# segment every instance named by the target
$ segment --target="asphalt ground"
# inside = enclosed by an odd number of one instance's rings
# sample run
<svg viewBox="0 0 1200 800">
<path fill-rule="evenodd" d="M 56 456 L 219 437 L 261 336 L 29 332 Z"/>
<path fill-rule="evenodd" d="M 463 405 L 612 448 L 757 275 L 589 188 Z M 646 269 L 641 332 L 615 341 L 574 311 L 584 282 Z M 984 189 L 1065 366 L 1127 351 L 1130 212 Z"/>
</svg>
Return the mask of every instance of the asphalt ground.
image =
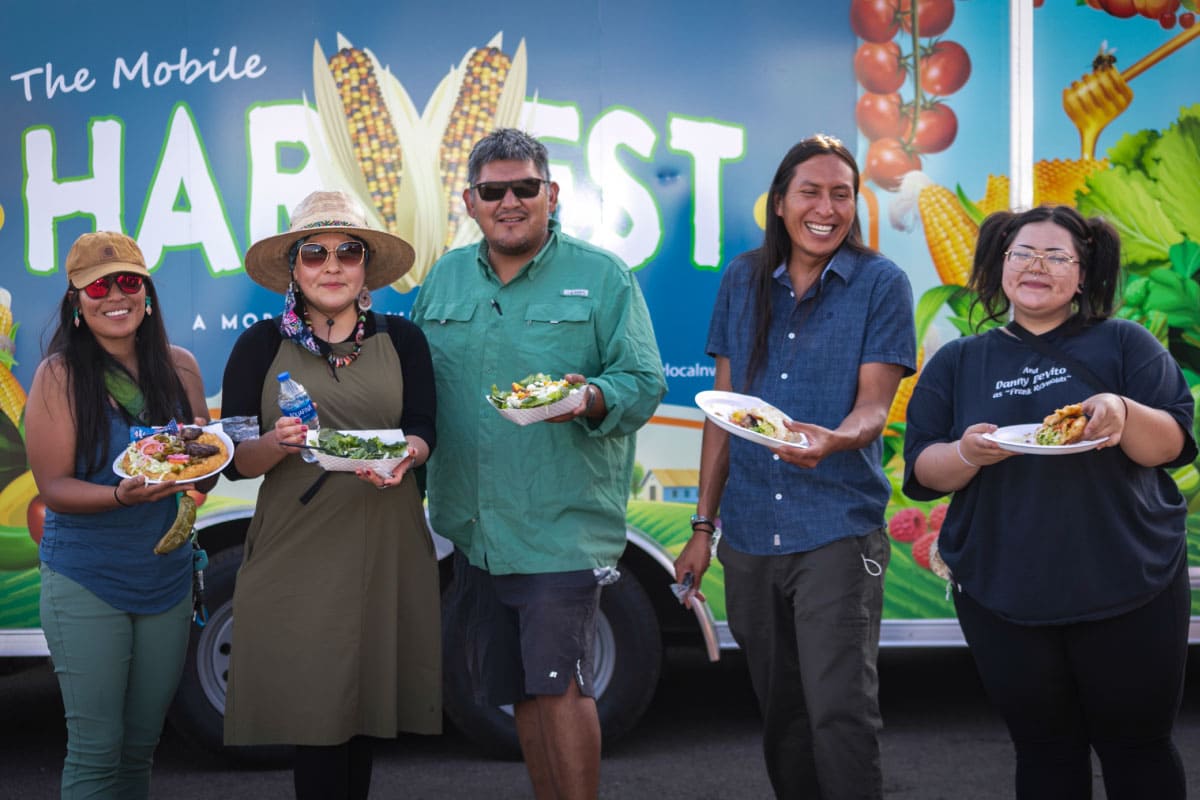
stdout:
<svg viewBox="0 0 1200 800">
<path fill-rule="evenodd" d="M 604 751 L 601 798 L 669 800 L 676 798 L 768 798 L 772 795 L 761 762 L 757 710 L 744 668 L 736 652 L 714 666 L 691 652 L 670 653 L 654 703 L 636 730 Z M 966 650 L 885 650 L 881 655 L 881 700 L 886 726 L 882 736 L 885 797 L 918 800 L 987 800 L 1012 797 L 1013 753 L 1002 723 L 985 698 Z M 450 728 L 442 737 L 406 736 L 378 744 L 372 788 L 372 798 L 525 798 L 531 796 L 522 764 L 488 759 L 464 736 Z M 58 797 L 57 782 L 65 745 L 61 700 L 47 659 L 26 661 L 14 672 L 0 675 L 0 800 L 39 800 Z M 287 768 L 250 768 L 196 749 L 168 728 L 158 749 L 151 797 L 190 800 L 292 797 L 291 774 Z M 1187 766 L 1190 795 L 1200 797 L 1200 650 L 1193 648 L 1186 694 L 1174 737 Z M 1106 797 L 1095 767 L 1095 798 Z"/>
</svg>

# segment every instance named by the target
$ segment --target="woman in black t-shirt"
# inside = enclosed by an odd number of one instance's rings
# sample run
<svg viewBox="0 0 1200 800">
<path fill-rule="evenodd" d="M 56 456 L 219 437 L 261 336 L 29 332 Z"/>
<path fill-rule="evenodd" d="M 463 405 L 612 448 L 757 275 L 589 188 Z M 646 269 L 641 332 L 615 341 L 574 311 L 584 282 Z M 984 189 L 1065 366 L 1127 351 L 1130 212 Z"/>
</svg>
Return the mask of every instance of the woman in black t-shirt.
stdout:
<svg viewBox="0 0 1200 800">
<path fill-rule="evenodd" d="M 1091 798 L 1091 748 L 1100 758 L 1108 798 L 1183 798 L 1186 792 L 1183 768 L 1170 736 L 1183 687 L 1190 605 L 1186 547 L 1186 503 L 1165 468 L 1190 464 L 1198 453 L 1191 432 L 1194 407 L 1183 373 L 1162 345 L 1141 325 L 1111 317 L 1120 276 L 1118 235 L 1110 225 L 1064 206 L 1045 206 L 1022 212 L 990 215 L 981 227 L 970 284 L 988 322 L 1011 316 L 1010 324 L 946 344 L 929 360 L 907 409 L 905 494 L 925 501 L 954 493 L 937 546 L 951 573 L 959 620 L 988 693 L 1003 713 L 1017 752 L 1018 798 Z M 1084 440 L 1104 440 L 1092 449 L 1062 455 L 1016 454 L 990 437 L 999 427 L 1039 421 L 1056 409 L 1079 401 L 1088 417 Z"/>
</svg>

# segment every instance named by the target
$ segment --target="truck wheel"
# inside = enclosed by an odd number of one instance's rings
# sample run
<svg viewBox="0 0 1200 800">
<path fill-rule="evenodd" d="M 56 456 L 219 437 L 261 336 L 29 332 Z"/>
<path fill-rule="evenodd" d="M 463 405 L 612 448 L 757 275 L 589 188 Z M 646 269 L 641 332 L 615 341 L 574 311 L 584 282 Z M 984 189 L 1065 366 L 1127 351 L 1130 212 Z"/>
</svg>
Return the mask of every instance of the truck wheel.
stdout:
<svg viewBox="0 0 1200 800">
<path fill-rule="evenodd" d="M 653 607 L 631 570 L 623 569 L 621 580 L 603 589 L 597 623 L 594 678 L 598 711 L 604 743 L 609 744 L 635 727 L 652 700 L 661 670 L 662 646 L 659 628 Z M 521 755 L 511 706 L 491 706 L 476 704 L 465 664 L 461 621 L 448 614 L 443 617 L 444 706 L 447 715 L 456 728 L 488 754 L 498 758 L 519 759 Z"/>
<path fill-rule="evenodd" d="M 192 627 L 187 656 L 181 681 L 169 713 L 169 719 L 174 729 L 204 748 L 245 762 L 266 765 L 282 764 L 290 760 L 293 749 L 287 746 L 223 747 L 223 724 L 228 670 L 232 648 L 233 617 L 232 604 L 236 576 L 242 560 L 242 548 L 232 547 L 212 555 L 205 573 L 205 603 L 210 615 L 204 628 Z"/>
</svg>

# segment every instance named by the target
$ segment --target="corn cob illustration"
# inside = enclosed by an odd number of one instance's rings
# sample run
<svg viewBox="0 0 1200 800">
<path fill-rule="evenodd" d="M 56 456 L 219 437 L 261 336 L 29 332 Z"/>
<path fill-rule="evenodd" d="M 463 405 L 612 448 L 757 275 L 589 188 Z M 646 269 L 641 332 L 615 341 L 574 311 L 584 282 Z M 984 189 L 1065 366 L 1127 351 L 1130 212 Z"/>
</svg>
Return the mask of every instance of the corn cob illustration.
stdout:
<svg viewBox="0 0 1200 800">
<path fill-rule="evenodd" d="M 1010 183 L 1007 176 L 988 175 L 984 198 L 978 205 L 980 210 L 985 217 L 997 211 L 1007 210 L 1009 206 Z"/>
<path fill-rule="evenodd" d="M 970 218 L 953 192 L 942 186 L 931 183 L 920 190 L 918 197 L 918 206 L 928 248 L 938 275 L 944 285 L 965 286 L 970 276 L 974 248 L 978 237 L 978 225 Z"/>
<path fill-rule="evenodd" d="M 473 144 L 493 129 L 501 92 L 512 62 L 510 58 L 497 48 L 491 46 L 477 49 L 469 55 L 456 101 L 442 137 L 439 158 L 440 174 L 443 184 L 448 190 L 449 204 L 445 245 L 449 247 L 454 240 L 458 227 L 466 217 L 466 210 L 460 194 L 453 187 L 467 188 L 468 157 Z"/>
<path fill-rule="evenodd" d="M 329 69 L 336 85 L 357 164 L 366 182 L 366 187 L 374 206 L 389 230 L 395 229 L 397 196 L 402 174 L 401 145 L 371 59 L 364 50 L 346 46 L 329 59 Z"/>
<path fill-rule="evenodd" d="M 314 86 L 320 131 L 314 131 L 314 139 L 324 139 L 329 157 L 316 159 L 324 184 L 353 194 L 367 209 L 371 224 L 409 240 L 417 254 L 413 268 L 393 286 L 400 292 L 419 286 L 430 266 L 445 249 L 479 239 L 477 226 L 463 224 L 466 214 L 460 197 L 466 183 L 467 155 L 477 139 L 496 128 L 518 125 L 525 93 L 526 60 L 523 40 L 511 58 L 502 52 L 502 36 L 498 33 L 485 47 L 468 51 L 458 66 L 452 68 L 433 93 L 423 112 L 419 115 L 406 90 L 367 48 L 357 48 L 339 34 L 337 52 L 327 62 L 318 42 L 314 44 Z"/>
<path fill-rule="evenodd" d="M 520 41 L 511 58 L 503 52 L 503 36 L 499 32 L 485 46 L 467 52 L 458 66 L 450 71 L 439 85 L 422 115 L 427 128 L 439 146 L 438 159 L 439 176 L 447 207 L 444 247 L 452 248 L 478 240 L 478 227 L 466 221 L 466 209 L 461 197 L 463 190 L 467 188 L 468 156 L 476 141 L 497 128 L 519 126 L 525 96 L 527 61 L 524 39 Z"/>
<path fill-rule="evenodd" d="M 441 251 L 430 244 L 432 239 L 440 239 L 440 228 L 422 227 L 422 220 L 434 214 L 439 221 L 443 212 L 428 207 L 439 202 L 435 175 L 424 150 L 418 114 L 404 89 L 367 48 L 357 48 L 339 33 L 337 53 L 327 61 L 318 43 L 314 43 L 313 78 L 319 128 L 311 130 L 314 141 L 324 141 L 328 156 L 315 159 L 324 185 L 353 195 L 365 208 L 371 225 L 403 237 L 415 247 L 417 258 L 413 271 L 421 276 Z M 395 287 L 405 292 L 420 282 L 415 282 Z"/>
<path fill-rule="evenodd" d="M 898 436 L 898 433 L 890 429 L 891 424 L 906 421 L 906 410 L 923 365 L 924 347 L 918 349 L 916 372 L 912 375 L 901 380 L 889 409 L 884 431 L 884 436 Z"/>
<path fill-rule="evenodd" d="M 12 372 L 12 368 L 16 363 L 13 357 L 15 346 L 14 336 L 18 325 L 14 324 L 11 306 L 11 293 L 6 289 L 0 287 L 0 408 L 15 425 L 19 427 L 26 401 L 26 393 Z"/>
</svg>

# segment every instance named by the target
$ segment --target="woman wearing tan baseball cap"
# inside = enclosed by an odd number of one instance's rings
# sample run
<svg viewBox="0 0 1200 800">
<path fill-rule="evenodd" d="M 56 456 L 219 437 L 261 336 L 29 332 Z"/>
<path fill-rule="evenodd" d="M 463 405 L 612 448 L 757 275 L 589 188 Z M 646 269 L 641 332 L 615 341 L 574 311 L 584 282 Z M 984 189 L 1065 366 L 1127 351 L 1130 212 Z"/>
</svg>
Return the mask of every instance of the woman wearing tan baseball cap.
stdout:
<svg viewBox="0 0 1200 800">
<path fill-rule="evenodd" d="M 179 493 L 194 487 L 206 492 L 217 478 L 199 484 L 147 483 L 142 476 L 123 478 L 114 472 L 113 464 L 128 445 L 133 426 L 166 424 L 169 420 L 208 421 L 200 370 L 192 354 L 168 342 L 154 286 L 137 242 L 122 233 L 96 232 L 79 236 L 66 258 L 67 286 L 60 305 L 58 324 L 31 386 L 25 421 L 28 440 L 39 445 L 29 449 L 30 466 L 47 511 L 41 546 L 41 619 L 62 692 L 69 740 L 62 778 L 62 797 L 104 796 L 147 798 L 153 753 L 184 664 L 192 606 L 192 548 L 156 555 L 154 546 L 176 518 Z"/>
</svg>

